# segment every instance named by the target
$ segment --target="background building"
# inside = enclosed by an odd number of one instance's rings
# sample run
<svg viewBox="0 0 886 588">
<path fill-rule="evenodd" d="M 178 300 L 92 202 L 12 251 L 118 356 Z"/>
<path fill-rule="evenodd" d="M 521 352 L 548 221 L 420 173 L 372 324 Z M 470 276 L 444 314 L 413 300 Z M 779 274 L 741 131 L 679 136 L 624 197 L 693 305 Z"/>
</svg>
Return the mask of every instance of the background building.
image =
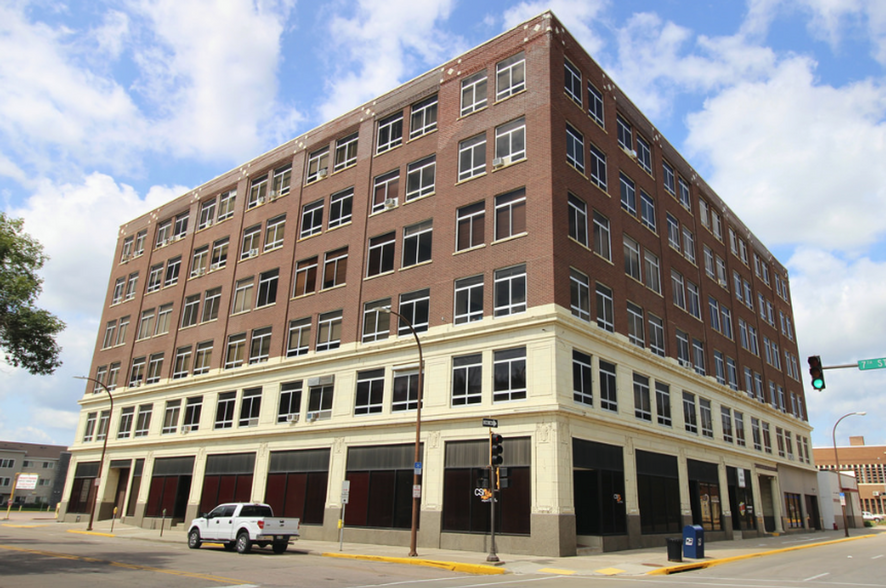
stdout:
<svg viewBox="0 0 886 588">
<path fill-rule="evenodd" d="M 6 505 L 13 493 L 13 487 L 17 473 L 38 474 L 37 489 L 16 492 L 13 501 L 14 505 L 48 505 L 51 509 L 59 502 L 66 477 L 70 455 L 67 451 L 67 447 L 59 446 L 0 441 L 0 505 Z"/>
<path fill-rule="evenodd" d="M 637 109 L 550 13 L 546 13 L 121 227 L 90 377 L 100 381 L 86 390 L 64 508 L 68 517 L 90 510 L 104 437 L 109 434 L 107 470 L 98 487 L 98 519 L 114 511 L 140 524 L 152 524 L 163 514 L 182 521 L 225 500 L 263 500 L 285 515 L 302 517 L 304 537 L 335 539 L 343 480 L 351 481 L 345 520 L 349 540 L 406 544 L 409 536 L 419 361 L 414 337 L 385 308 L 406 316 L 419 332 L 426 365 L 421 439 L 422 487 L 419 545 L 484 550 L 491 511 L 474 493 L 489 461 L 485 417 L 498 418 L 510 486 L 500 492 L 497 517 L 500 550 L 558 555 L 659 545 L 691 521 L 706 527 L 710 539 L 805 528 L 820 518 L 786 271 Z M 102 389 L 114 390 L 114 415 Z"/>
<path fill-rule="evenodd" d="M 863 436 L 850 436 L 850 446 L 837 447 L 841 472 L 852 472 L 857 483 L 857 491 L 861 506 L 861 510 L 879 514 L 886 514 L 886 446 L 866 446 Z M 814 459 L 819 470 L 836 471 L 835 447 L 818 447 L 813 449 Z"/>
</svg>

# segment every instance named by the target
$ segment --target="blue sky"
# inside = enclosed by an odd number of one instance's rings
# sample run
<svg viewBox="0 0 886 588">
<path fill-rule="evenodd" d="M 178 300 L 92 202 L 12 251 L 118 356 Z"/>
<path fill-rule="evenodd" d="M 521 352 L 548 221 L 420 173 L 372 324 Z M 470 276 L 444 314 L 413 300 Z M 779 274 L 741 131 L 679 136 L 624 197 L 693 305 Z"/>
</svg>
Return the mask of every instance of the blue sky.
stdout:
<svg viewBox="0 0 886 588">
<path fill-rule="evenodd" d="M 886 215 L 881 213 L 886 203 L 886 3 L 875 0 L 578 0 L 469 2 L 464 0 L 223 0 L 134 0 L 82 2 L 7 0 L 0 4 L 0 207 L 9 214 L 26 218 L 26 229 L 43 243 L 50 256 L 41 303 L 69 324 L 61 338 L 64 366 L 52 377 L 34 377 L 0 362 L 0 440 L 72 444 L 84 385 L 71 377 L 88 372 L 119 225 L 302 133 L 377 96 L 549 8 L 673 144 L 790 271 L 800 355 L 820 354 L 827 366 L 886 356 Z M 829 370 L 826 392 L 806 391 L 815 446 L 829 445 L 832 425 L 845 412 L 866 410 L 869 414 L 841 425 L 837 441 L 845 444 L 849 433 L 865 435 L 868 444 L 886 444 L 880 419 L 886 416 L 886 371 Z"/>
</svg>

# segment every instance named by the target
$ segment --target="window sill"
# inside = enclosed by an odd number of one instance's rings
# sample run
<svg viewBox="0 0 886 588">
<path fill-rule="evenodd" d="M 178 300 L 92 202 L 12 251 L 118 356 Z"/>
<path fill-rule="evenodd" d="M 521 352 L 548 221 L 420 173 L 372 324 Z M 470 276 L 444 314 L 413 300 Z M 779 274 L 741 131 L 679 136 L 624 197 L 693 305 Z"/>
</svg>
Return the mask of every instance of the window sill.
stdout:
<svg viewBox="0 0 886 588">
<path fill-rule="evenodd" d="M 495 245 L 511 241 L 527 236 L 529 232 L 523 231 L 523 232 L 503 238 L 502 239 L 494 240 L 490 245 Z"/>
<path fill-rule="evenodd" d="M 465 113 L 460 110 L 460 114 L 458 120 L 461 120 L 468 117 L 480 112 L 487 110 L 489 108 L 488 103 L 482 107 L 473 110 L 467 113 Z"/>
<path fill-rule="evenodd" d="M 320 292 L 321 293 L 332 291 L 338 289 L 344 288 L 346 285 L 346 283 L 341 283 L 333 286 L 327 287 L 321 287 Z M 313 294 L 313 292 L 309 294 L 302 295 L 302 297 L 307 296 L 311 294 Z M 389 272 L 392 273 L 394 272 Z"/>
<path fill-rule="evenodd" d="M 363 281 L 365 281 L 385 276 L 394 274 L 396 270 L 391 270 L 387 271 L 378 273 L 379 274 L 374 274 L 370 276 L 366 276 Z"/>
<path fill-rule="evenodd" d="M 350 226 L 352 224 L 352 220 L 350 218 L 349 220 L 341 222 L 341 223 L 334 226 L 331 226 L 327 225 L 327 232 L 336 230 L 341 229 L 344 227 Z"/>
<path fill-rule="evenodd" d="M 492 173 L 498 172 L 524 162 L 528 159 L 525 154 L 520 159 L 512 161 L 510 163 L 496 167 L 493 166 Z"/>
<path fill-rule="evenodd" d="M 432 264 L 433 260 L 429 260 L 406 266 L 400 267 L 397 271 L 401 272 L 420 267 L 425 266 Z"/>
<path fill-rule="evenodd" d="M 348 163 L 345 165 L 337 169 L 333 168 L 332 175 L 335 175 L 341 173 L 350 169 L 356 166 L 357 165 L 357 161 L 356 159 L 352 162 Z"/>
<path fill-rule="evenodd" d="M 315 233 L 308 235 L 299 235 L 297 242 L 301 242 L 306 241 L 312 238 L 317 237 L 323 234 L 322 229 L 320 230 L 319 230 Z"/>
<path fill-rule="evenodd" d="M 452 255 L 458 255 L 471 252 L 473 251 L 482 249 L 486 247 L 486 243 L 483 243 L 467 248 L 455 251 Z"/>
<path fill-rule="evenodd" d="M 435 190 L 427 194 L 416 196 L 409 198 L 408 195 L 404 198 L 404 205 L 412 204 L 413 203 L 418 202 L 431 197 L 435 195 L 436 191 Z"/>
<path fill-rule="evenodd" d="M 471 176 L 467 178 L 458 180 L 455 185 L 458 186 L 465 183 L 469 182 L 478 178 L 484 177 L 488 174 L 484 169 L 484 171 Z"/>
<path fill-rule="evenodd" d="M 408 144 L 414 141 L 421 139 L 438 131 L 439 126 L 435 126 L 435 128 L 431 129 L 413 137 L 411 135 L 405 143 Z"/>
</svg>

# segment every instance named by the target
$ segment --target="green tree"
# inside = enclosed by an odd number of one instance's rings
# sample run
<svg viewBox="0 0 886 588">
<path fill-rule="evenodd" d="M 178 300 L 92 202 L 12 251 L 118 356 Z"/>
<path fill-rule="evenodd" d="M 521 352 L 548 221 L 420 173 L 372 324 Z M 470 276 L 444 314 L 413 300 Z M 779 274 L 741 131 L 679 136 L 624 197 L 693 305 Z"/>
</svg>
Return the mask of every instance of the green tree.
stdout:
<svg viewBox="0 0 886 588">
<path fill-rule="evenodd" d="M 10 218 L 0 211 L 0 347 L 4 351 L 6 359 L 11 365 L 24 368 L 34 375 L 49 375 L 61 364 L 59 356 L 61 350 L 54 337 L 65 328 L 65 324 L 55 316 L 47 311 L 36 307 L 35 302 L 42 289 L 43 280 L 37 274 L 48 258 L 44 255 L 42 245 L 23 230 L 23 220 Z"/>
</svg>

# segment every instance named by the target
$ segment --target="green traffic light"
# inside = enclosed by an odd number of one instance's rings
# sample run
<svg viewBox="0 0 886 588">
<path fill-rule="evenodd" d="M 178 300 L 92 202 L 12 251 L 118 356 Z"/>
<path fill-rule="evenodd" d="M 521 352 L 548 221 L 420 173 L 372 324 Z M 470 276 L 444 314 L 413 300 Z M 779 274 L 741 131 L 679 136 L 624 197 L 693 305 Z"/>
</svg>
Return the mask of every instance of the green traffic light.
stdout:
<svg viewBox="0 0 886 588">
<path fill-rule="evenodd" d="M 824 387 L 824 380 L 820 378 L 817 378 L 812 381 L 813 388 L 817 390 L 822 390 Z"/>
</svg>

